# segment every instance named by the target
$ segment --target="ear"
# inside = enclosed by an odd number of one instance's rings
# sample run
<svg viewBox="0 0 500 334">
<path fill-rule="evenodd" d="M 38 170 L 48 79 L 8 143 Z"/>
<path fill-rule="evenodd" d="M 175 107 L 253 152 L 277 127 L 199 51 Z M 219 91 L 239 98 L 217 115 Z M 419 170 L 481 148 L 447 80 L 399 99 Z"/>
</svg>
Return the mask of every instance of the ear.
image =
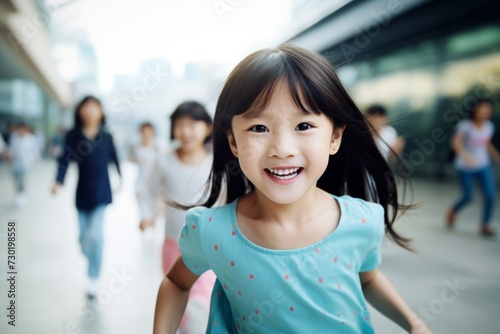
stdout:
<svg viewBox="0 0 500 334">
<path fill-rule="evenodd" d="M 338 151 L 340 147 L 343 133 L 346 127 L 346 125 L 341 125 L 343 126 L 339 126 L 335 127 L 332 136 L 330 146 L 330 155 L 333 155 L 338 152 Z"/>
<path fill-rule="evenodd" d="M 228 141 L 230 148 L 232 152 L 235 157 L 238 157 L 238 152 L 236 142 L 234 137 L 231 131 L 228 131 L 227 133 Z"/>
</svg>

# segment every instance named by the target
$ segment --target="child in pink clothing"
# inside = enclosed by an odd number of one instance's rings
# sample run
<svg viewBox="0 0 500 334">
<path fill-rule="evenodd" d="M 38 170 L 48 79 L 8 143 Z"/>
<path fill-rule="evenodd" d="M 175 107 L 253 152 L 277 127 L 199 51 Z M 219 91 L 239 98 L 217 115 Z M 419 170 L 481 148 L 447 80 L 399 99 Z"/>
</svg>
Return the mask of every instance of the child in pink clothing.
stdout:
<svg viewBox="0 0 500 334">
<path fill-rule="evenodd" d="M 200 103 L 191 101 L 180 104 L 171 116 L 171 140 L 177 140 L 180 144 L 178 148 L 160 157 L 157 162 L 152 177 L 150 189 L 168 201 L 174 201 L 181 204 L 188 204 L 194 201 L 202 201 L 203 193 L 211 168 L 213 159 L 211 153 L 207 149 L 205 145 L 210 138 L 212 129 L 212 119 Z M 215 275 L 210 271 L 202 276 L 191 290 L 185 315 L 179 328 L 182 333 L 204 333 L 208 320 L 211 293 L 215 282 Z M 185 211 L 168 205 L 165 210 L 166 223 L 165 228 L 165 239 L 163 247 L 163 271 L 167 274 L 180 253 L 177 241 L 181 229 L 185 223 Z"/>
</svg>

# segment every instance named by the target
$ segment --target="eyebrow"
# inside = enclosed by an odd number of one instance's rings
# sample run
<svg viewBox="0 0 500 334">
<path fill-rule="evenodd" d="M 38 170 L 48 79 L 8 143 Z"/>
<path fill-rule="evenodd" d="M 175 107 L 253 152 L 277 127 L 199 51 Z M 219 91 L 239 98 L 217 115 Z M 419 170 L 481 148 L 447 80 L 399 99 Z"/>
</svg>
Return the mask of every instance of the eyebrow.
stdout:
<svg viewBox="0 0 500 334">
<path fill-rule="evenodd" d="M 248 119 L 253 119 L 257 118 L 263 113 L 264 109 L 265 108 L 260 108 L 262 109 L 250 109 L 248 110 L 242 114 L 241 114 L 243 118 Z M 297 109 L 300 110 L 302 115 L 317 115 L 317 113 L 308 110 L 304 110 L 301 108 L 297 106 Z"/>
</svg>

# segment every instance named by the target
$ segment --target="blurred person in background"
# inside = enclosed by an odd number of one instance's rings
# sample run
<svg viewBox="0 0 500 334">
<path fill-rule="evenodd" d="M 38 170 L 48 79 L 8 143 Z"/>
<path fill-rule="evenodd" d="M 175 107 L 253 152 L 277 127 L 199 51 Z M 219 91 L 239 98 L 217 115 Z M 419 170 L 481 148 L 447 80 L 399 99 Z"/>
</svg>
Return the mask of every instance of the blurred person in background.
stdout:
<svg viewBox="0 0 500 334">
<path fill-rule="evenodd" d="M 171 123 L 171 140 L 176 140 L 181 144 L 178 148 L 160 157 L 153 173 L 150 189 L 170 201 L 181 204 L 188 204 L 201 201 L 203 196 L 206 183 L 210 173 L 213 159 L 211 152 L 207 149 L 206 144 L 211 139 L 212 127 L 212 119 L 203 105 L 194 101 L 188 101 L 179 105 L 170 117 Z M 179 326 L 181 333 L 204 333 L 208 323 L 209 310 L 211 293 L 215 282 L 215 276 L 211 270 L 203 274 L 190 291 L 186 312 Z M 163 270 L 166 275 L 177 259 L 180 253 L 177 241 L 181 230 L 185 223 L 185 211 L 169 205 L 165 210 L 166 223 L 165 228 L 165 238 L 163 248 Z"/>
<path fill-rule="evenodd" d="M 53 158 L 57 160 L 62 154 L 63 153 L 64 141 L 66 133 L 65 129 L 61 127 L 57 131 L 52 138 L 50 146 L 50 152 Z"/>
<path fill-rule="evenodd" d="M 16 133 L 17 127 L 15 123 L 9 123 L 6 128 L 4 132 L 3 131 L 2 136 L 6 144 L 9 145 L 11 136 Z"/>
<path fill-rule="evenodd" d="M 112 194 L 108 171 L 108 163 L 114 163 L 121 177 L 120 167 L 112 136 L 105 129 L 105 118 L 101 103 L 96 97 L 87 96 L 76 106 L 74 128 L 66 135 L 63 153 L 58 160 L 58 169 L 55 183 L 52 188 L 52 193 L 56 194 L 59 188 L 63 183 L 68 168 L 71 161 L 77 162 L 79 169 L 78 183 L 76 193 L 76 206 L 78 211 L 79 227 L 79 240 L 82 251 L 88 261 L 88 274 L 87 295 L 89 299 L 95 298 L 98 291 L 103 252 L 103 224 L 105 207 L 112 202 Z"/>
<path fill-rule="evenodd" d="M 476 179 L 481 186 L 484 198 L 483 211 L 480 228 L 480 234 L 487 237 L 496 235 L 490 226 L 494 208 L 495 188 L 494 175 L 491 162 L 491 158 L 500 164 L 500 154 L 491 142 L 495 129 L 494 124 L 490 121 L 493 111 L 493 101 L 486 99 L 483 100 L 478 100 L 471 110 L 469 118 L 461 121 L 457 124 L 455 132 L 451 142 L 452 148 L 456 154 L 454 162 L 454 166 L 457 171 L 460 184 L 462 188 L 462 195 L 446 213 L 447 226 L 451 228 L 455 226 L 458 213 L 461 209 L 471 202 L 473 194 L 473 183 Z"/>
<path fill-rule="evenodd" d="M 10 135 L 7 155 L 7 159 L 11 161 L 11 165 L 12 171 L 16 185 L 17 194 L 14 201 L 15 207 L 20 208 L 24 207 L 25 203 L 25 184 L 27 175 L 33 164 L 40 159 L 40 152 L 36 138 L 30 131 L 29 126 L 25 123 L 19 123 L 16 131 Z"/>
<path fill-rule="evenodd" d="M 6 157 L 7 151 L 7 146 L 3 138 L 3 136 L 0 136 L 0 159 L 4 159 L 2 158 Z"/>
<path fill-rule="evenodd" d="M 42 130 L 32 128 L 31 131 L 35 137 L 36 138 L 40 153 L 43 155 L 45 151 L 46 144 L 46 140 L 45 135 Z"/>
<path fill-rule="evenodd" d="M 380 151 L 385 158 L 385 159 L 389 161 L 402 153 L 405 143 L 403 138 L 397 135 L 396 131 L 392 126 L 388 125 L 388 121 L 386 109 L 380 105 L 371 105 L 366 111 L 367 119 L 371 125 L 372 135 Z"/>
<path fill-rule="evenodd" d="M 140 221 L 139 228 L 143 231 L 148 227 L 154 225 L 156 203 L 157 197 L 153 195 L 148 186 L 151 178 L 154 167 L 157 162 L 158 156 L 164 153 L 163 145 L 156 139 L 155 130 L 153 124 L 149 122 L 145 122 L 140 125 L 140 140 L 133 144 L 130 154 L 129 160 L 137 164 L 138 168 L 138 172 L 135 185 L 135 193 L 139 208 L 140 214 Z"/>
</svg>

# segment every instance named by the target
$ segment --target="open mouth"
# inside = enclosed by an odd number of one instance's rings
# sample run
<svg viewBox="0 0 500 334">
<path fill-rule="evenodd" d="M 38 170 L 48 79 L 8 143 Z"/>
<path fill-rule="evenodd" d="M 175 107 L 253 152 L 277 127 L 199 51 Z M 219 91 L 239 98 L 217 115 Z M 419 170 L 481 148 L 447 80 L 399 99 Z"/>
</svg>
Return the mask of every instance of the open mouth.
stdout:
<svg viewBox="0 0 500 334">
<path fill-rule="evenodd" d="M 292 168 L 266 168 L 265 171 L 270 175 L 273 177 L 284 180 L 292 179 L 299 175 L 302 172 L 303 168 L 301 167 L 294 167 Z"/>
</svg>

